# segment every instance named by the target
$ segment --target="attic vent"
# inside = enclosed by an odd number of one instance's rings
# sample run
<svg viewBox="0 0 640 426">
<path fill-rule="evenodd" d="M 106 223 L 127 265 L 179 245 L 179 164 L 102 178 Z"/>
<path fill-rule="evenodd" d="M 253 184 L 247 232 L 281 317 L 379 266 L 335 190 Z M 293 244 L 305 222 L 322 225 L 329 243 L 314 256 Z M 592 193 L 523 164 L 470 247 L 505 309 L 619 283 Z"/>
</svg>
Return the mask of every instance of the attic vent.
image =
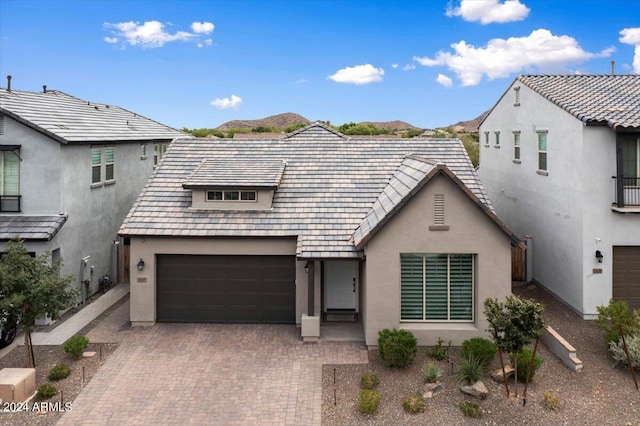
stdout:
<svg viewBox="0 0 640 426">
<path fill-rule="evenodd" d="M 0 114 L 0 135 L 4 135 L 5 128 L 4 115 Z"/>
<path fill-rule="evenodd" d="M 434 225 L 445 225 L 444 204 L 444 194 L 434 194 Z"/>
</svg>

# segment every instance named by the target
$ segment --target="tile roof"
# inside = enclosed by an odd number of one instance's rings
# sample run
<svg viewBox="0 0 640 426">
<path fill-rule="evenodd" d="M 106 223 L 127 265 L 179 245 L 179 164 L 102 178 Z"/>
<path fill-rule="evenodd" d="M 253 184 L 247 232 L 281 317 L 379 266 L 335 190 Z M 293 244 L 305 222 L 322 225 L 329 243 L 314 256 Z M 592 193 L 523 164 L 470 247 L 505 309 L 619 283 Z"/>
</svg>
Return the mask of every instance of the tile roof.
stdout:
<svg viewBox="0 0 640 426">
<path fill-rule="evenodd" d="M 0 113 L 5 114 L 38 131 L 62 143 L 87 142 L 98 142 L 167 140 L 186 135 L 177 130 L 116 106 L 84 101 L 60 91 L 50 89 L 46 92 L 10 91 L 0 87 Z"/>
<path fill-rule="evenodd" d="M 247 187 L 260 188 L 276 188 L 279 184 L 285 168 L 286 160 L 274 160 L 259 158 L 226 158 L 224 159 L 206 159 L 201 162 L 190 176 L 183 182 L 183 188 L 197 188 L 230 187 L 243 188 Z"/>
<path fill-rule="evenodd" d="M 516 81 L 520 82 L 546 98 L 588 125 L 606 125 L 617 131 L 635 131 L 640 130 L 640 75 L 625 75 L 615 74 L 613 75 L 524 75 L 517 77 Z"/>
<path fill-rule="evenodd" d="M 18 238 L 26 240 L 42 240 L 47 241 L 51 240 L 64 224 L 67 219 L 67 215 L 44 215 L 40 216 L 36 215 L 32 216 L 23 215 L 9 216 L 0 215 L 0 240 L 9 240 L 14 238 Z"/>
<path fill-rule="evenodd" d="M 354 247 L 352 236 L 395 175 L 400 180 L 399 168 L 411 176 L 406 154 L 413 154 L 443 163 L 490 209 L 490 203 L 461 142 L 456 139 L 351 139 L 320 124 L 314 124 L 288 135 L 285 139 L 245 141 L 222 139 L 212 143 L 209 139 L 177 138 L 170 146 L 161 164 L 140 195 L 120 228 L 120 235 L 148 236 L 211 237 L 215 236 L 294 237 L 298 242 L 297 253 L 299 257 L 314 258 L 332 258 L 357 257 L 362 254 Z M 258 158 L 268 164 L 286 159 L 287 163 L 270 211 L 203 211 L 191 209 L 191 191 L 184 189 L 182 185 L 204 159 L 216 161 L 241 161 Z M 258 164 L 254 161 L 250 161 L 250 168 Z"/>
</svg>

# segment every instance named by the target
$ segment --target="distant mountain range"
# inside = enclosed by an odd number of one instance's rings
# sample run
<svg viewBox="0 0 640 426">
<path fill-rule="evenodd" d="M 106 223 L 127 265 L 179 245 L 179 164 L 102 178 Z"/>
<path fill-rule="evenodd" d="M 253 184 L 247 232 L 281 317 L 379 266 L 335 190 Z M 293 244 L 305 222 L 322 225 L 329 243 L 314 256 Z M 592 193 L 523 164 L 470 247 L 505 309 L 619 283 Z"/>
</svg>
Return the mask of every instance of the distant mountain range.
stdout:
<svg viewBox="0 0 640 426">
<path fill-rule="evenodd" d="M 299 114 L 288 112 L 254 120 L 234 120 L 226 122 L 216 128 L 218 130 L 227 131 L 231 129 L 254 129 L 260 127 L 277 128 L 282 129 L 302 123 L 306 125 L 312 122 Z M 452 127 L 455 131 L 462 132 L 477 132 L 480 123 L 488 113 L 488 110 L 476 118 L 468 121 L 460 121 L 454 124 L 445 127 Z M 403 121 L 395 120 L 396 121 L 376 122 L 362 122 L 365 124 L 369 124 L 392 131 L 407 130 L 414 130 L 419 128 Z"/>
</svg>

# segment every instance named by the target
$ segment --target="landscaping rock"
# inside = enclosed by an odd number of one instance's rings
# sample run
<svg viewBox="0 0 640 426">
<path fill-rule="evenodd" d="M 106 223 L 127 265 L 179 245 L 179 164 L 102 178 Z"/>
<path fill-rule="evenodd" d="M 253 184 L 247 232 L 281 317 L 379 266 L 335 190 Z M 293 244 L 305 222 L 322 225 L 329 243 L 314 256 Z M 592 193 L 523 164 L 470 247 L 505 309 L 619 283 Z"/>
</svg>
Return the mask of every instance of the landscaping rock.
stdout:
<svg viewBox="0 0 640 426">
<path fill-rule="evenodd" d="M 491 374 L 491 377 L 495 382 L 502 383 L 504 382 L 503 372 L 502 369 L 497 370 Z M 507 379 L 511 378 L 513 376 L 514 372 L 514 368 L 510 365 L 506 365 L 505 368 L 505 374 Z"/>
<path fill-rule="evenodd" d="M 425 387 L 426 387 L 425 392 L 422 396 L 426 399 L 430 399 L 437 394 L 443 391 L 445 387 L 443 383 L 442 382 L 439 382 L 435 383 L 427 383 Z"/>
<path fill-rule="evenodd" d="M 485 400 L 489 393 L 489 392 L 485 384 L 481 381 L 476 381 L 473 385 L 469 386 L 463 386 L 460 388 L 461 392 L 479 399 Z"/>
<path fill-rule="evenodd" d="M 96 352 L 94 351 L 86 351 L 88 352 L 83 352 L 83 357 L 86 358 L 94 357 L 96 354 Z"/>
</svg>

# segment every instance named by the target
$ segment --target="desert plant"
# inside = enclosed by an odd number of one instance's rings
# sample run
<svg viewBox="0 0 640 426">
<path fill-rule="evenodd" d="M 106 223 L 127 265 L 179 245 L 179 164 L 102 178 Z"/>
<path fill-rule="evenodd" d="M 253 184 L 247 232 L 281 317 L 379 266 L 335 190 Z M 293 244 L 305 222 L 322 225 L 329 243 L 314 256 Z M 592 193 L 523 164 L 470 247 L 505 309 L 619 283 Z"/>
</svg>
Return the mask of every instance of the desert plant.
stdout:
<svg viewBox="0 0 640 426">
<path fill-rule="evenodd" d="M 373 373 L 368 372 L 363 374 L 360 381 L 360 385 L 362 389 L 374 389 L 379 384 L 379 380 L 378 376 L 374 373 Z"/>
<path fill-rule="evenodd" d="M 364 414 L 370 414 L 376 412 L 378 408 L 381 398 L 381 394 L 374 390 L 365 389 L 360 392 L 359 397 L 359 411 Z"/>
<path fill-rule="evenodd" d="M 476 337 L 462 342 L 461 357 L 466 358 L 472 356 L 480 361 L 485 371 L 489 368 L 497 352 L 497 348 L 494 343 L 487 339 L 479 337 Z"/>
<path fill-rule="evenodd" d="M 448 358 L 448 352 L 451 345 L 451 341 L 448 341 L 447 347 L 443 347 L 444 340 L 439 337 L 438 338 L 437 344 L 429 350 L 428 355 L 433 358 L 439 361 L 444 360 Z"/>
<path fill-rule="evenodd" d="M 409 412 L 414 413 L 424 412 L 426 405 L 425 399 L 422 395 L 411 393 L 406 396 L 403 402 L 403 406 L 405 410 Z"/>
<path fill-rule="evenodd" d="M 417 354 L 417 341 L 413 334 L 407 330 L 387 329 L 379 331 L 378 346 L 380 355 L 386 367 L 396 367 L 403 368 L 412 364 Z"/>
<path fill-rule="evenodd" d="M 554 411 L 557 411 L 560 407 L 560 399 L 558 395 L 550 393 L 544 393 L 543 396 L 543 402 L 546 407 Z"/>
<path fill-rule="evenodd" d="M 40 386 L 39 387 L 37 391 L 37 396 L 44 399 L 48 399 L 56 395 L 57 394 L 57 390 L 55 386 L 49 383 L 45 383 Z"/>
<path fill-rule="evenodd" d="M 460 409 L 465 416 L 472 418 L 479 418 L 483 415 L 480 407 L 477 403 L 466 401 L 459 405 Z"/>
<path fill-rule="evenodd" d="M 625 340 L 632 367 L 636 369 L 640 370 L 640 334 L 635 334 L 637 335 L 625 336 Z M 609 346 L 609 350 L 613 359 L 619 364 L 626 366 L 628 366 L 628 362 L 622 339 L 621 337 L 617 342 L 610 342 Z"/>
<path fill-rule="evenodd" d="M 82 335 L 75 335 L 66 341 L 64 345 L 64 349 L 72 358 L 77 359 L 81 357 L 84 350 L 87 346 L 89 342 L 88 338 Z"/>
<path fill-rule="evenodd" d="M 459 362 L 455 377 L 458 381 L 471 384 L 474 383 L 482 378 L 484 370 L 483 369 L 483 365 L 481 360 L 472 355 L 468 357 L 462 357 Z"/>
<path fill-rule="evenodd" d="M 431 383 L 436 383 L 443 374 L 443 370 L 441 366 L 433 361 L 428 361 L 430 362 L 425 363 L 422 369 L 422 375 L 426 382 Z"/>
<path fill-rule="evenodd" d="M 56 364 L 50 371 L 48 375 L 49 380 L 54 381 L 58 381 L 63 379 L 69 376 L 71 372 L 70 367 L 65 364 Z"/>
<path fill-rule="evenodd" d="M 535 355 L 535 361 L 533 361 L 533 352 L 525 347 L 524 349 L 517 354 L 517 360 L 515 354 L 510 354 L 510 361 L 512 364 L 517 363 L 520 367 L 517 371 L 517 379 L 521 382 L 526 382 L 527 376 L 529 373 L 530 364 L 531 366 L 533 364 L 530 375 L 530 380 L 532 380 L 538 368 L 539 368 L 543 361 L 542 357 L 539 355 Z"/>
<path fill-rule="evenodd" d="M 612 298 L 607 306 L 597 306 L 598 316 L 594 324 L 605 332 L 604 337 L 608 347 L 613 342 L 617 342 L 621 339 L 620 328 L 625 335 L 640 334 L 640 310 L 634 310 L 630 309 L 626 301 L 614 301 Z"/>
</svg>

